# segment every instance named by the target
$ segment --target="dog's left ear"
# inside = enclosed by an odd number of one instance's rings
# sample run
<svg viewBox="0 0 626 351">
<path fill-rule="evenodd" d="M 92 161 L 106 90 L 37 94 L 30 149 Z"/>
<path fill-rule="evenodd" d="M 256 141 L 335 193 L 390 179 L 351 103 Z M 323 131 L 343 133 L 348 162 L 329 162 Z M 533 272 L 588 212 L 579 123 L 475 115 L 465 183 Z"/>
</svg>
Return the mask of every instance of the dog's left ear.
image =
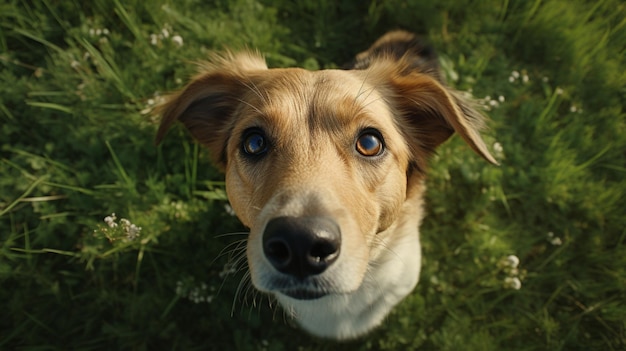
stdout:
<svg viewBox="0 0 626 351">
<path fill-rule="evenodd" d="M 410 143 L 417 161 L 422 167 L 426 161 L 423 157 L 433 155 L 435 149 L 450 137 L 454 132 L 458 133 L 471 148 L 486 160 L 493 164 L 499 164 L 488 150 L 479 132 L 484 128 L 484 116 L 480 113 L 459 93 L 447 88 L 429 75 L 420 73 L 400 74 L 396 71 L 390 75 L 389 85 L 392 93 L 391 102 L 400 116 L 400 124 Z"/>
</svg>

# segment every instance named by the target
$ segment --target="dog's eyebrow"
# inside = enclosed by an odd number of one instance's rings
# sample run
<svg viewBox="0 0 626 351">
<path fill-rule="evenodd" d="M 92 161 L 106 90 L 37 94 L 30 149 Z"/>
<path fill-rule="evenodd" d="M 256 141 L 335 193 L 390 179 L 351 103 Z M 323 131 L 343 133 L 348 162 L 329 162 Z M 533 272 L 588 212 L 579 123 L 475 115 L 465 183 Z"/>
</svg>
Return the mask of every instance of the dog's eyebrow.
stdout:
<svg viewBox="0 0 626 351">
<path fill-rule="evenodd" d="M 364 107 L 360 104 L 354 102 L 354 97 L 333 98 L 327 91 L 319 90 L 313 100 L 317 102 L 322 101 L 325 103 L 311 103 L 308 107 L 306 122 L 311 134 L 319 133 L 321 131 L 329 132 L 333 134 L 342 134 L 353 129 L 349 127 L 362 122 L 363 118 L 358 117 L 368 115 Z"/>
</svg>

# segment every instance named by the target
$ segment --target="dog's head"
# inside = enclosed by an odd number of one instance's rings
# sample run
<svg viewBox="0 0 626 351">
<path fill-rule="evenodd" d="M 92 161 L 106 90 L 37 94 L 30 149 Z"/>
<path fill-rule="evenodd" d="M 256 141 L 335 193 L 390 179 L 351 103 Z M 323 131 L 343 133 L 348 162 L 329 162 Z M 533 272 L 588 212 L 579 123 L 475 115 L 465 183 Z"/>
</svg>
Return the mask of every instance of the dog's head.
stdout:
<svg viewBox="0 0 626 351">
<path fill-rule="evenodd" d="M 449 90 L 432 76 L 409 69 L 410 63 L 400 59 L 382 57 L 370 63 L 366 69 L 308 71 L 301 69 L 268 69 L 261 56 L 250 51 L 216 58 L 184 89 L 171 97 L 161 110 L 163 118 L 157 136 L 159 141 L 175 121 L 181 121 L 197 141 L 208 148 L 215 164 L 225 172 L 228 198 L 237 216 L 250 230 L 247 247 L 247 256 L 253 285 L 261 291 L 273 294 L 312 334 L 341 338 L 358 335 L 374 327 L 397 301 L 387 304 L 370 321 L 358 310 L 350 309 L 350 296 L 359 291 L 360 300 L 372 299 L 386 289 L 383 282 L 370 282 L 367 288 L 363 282 L 392 259 L 395 243 L 418 240 L 417 229 L 421 216 L 422 181 L 427 160 L 436 147 L 456 132 L 481 156 L 495 163 L 478 134 L 482 119 L 459 95 Z M 346 321 L 330 327 L 334 319 L 312 315 L 330 313 L 330 309 L 343 307 Z M 414 254 L 418 259 L 412 272 L 419 272 L 419 242 Z M 417 281 L 417 277 L 410 277 L 407 284 L 410 291 Z"/>
</svg>

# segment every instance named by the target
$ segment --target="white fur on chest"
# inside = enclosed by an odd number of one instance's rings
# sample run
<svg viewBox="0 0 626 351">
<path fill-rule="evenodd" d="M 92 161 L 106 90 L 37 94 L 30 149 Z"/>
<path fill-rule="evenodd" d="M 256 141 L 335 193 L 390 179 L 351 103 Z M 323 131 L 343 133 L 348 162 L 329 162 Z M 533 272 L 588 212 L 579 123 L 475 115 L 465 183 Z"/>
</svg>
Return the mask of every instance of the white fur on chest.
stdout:
<svg viewBox="0 0 626 351">
<path fill-rule="evenodd" d="M 413 290 L 419 279 L 421 264 L 421 248 L 416 224 L 411 221 L 400 228 L 395 228 L 404 234 L 392 236 L 380 244 L 382 248 L 378 257 L 371 261 L 363 282 L 357 290 L 349 294 L 331 295 L 314 300 L 298 300 L 280 294 L 276 296 L 279 302 L 288 314 L 296 320 L 301 327 L 315 335 L 338 339 L 351 339 L 366 333 L 380 324 L 391 309 Z"/>
</svg>

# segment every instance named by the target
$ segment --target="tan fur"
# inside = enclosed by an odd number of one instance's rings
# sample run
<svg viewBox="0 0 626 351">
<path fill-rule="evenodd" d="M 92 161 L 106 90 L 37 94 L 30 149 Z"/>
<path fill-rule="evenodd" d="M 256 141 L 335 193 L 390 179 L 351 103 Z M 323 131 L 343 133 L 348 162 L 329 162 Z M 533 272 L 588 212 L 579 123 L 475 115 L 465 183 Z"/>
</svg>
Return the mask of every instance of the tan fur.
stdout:
<svg viewBox="0 0 626 351">
<path fill-rule="evenodd" d="M 268 70 L 261 56 L 251 51 L 228 55 L 203 66 L 201 72 L 181 91 L 172 95 L 160 111 L 163 117 L 156 137 L 159 142 L 175 121 L 181 121 L 196 140 L 209 149 L 214 162 L 225 172 L 228 197 L 237 216 L 250 230 L 247 253 L 252 282 L 257 289 L 277 296 L 284 308 L 291 311 L 302 326 L 314 335 L 342 339 L 358 336 L 378 325 L 391 308 L 413 288 L 419 276 L 420 255 L 418 227 L 422 217 L 423 180 L 428 158 L 438 146 L 456 131 L 478 154 L 495 164 L 478 132 L 482 125 L 482 116 L 456 93 L 443 85 L 433 76 L 408 69 L 409 63 L 403 59 L 377 57 L 363 70 L 326 70 L 313 72 L 296 68 Z M 332 218 L 341 229 L 341 255 L 335 264 L 299 288 L 322 289 L 327 296 L 311 301 L 299 301 L 281 294 L 281 287 L 271 282 L 285 278 L 271 266 L 263 255 L 262 237 L 268 221 L 279 216 Z M 363 128 L 376 128 L 384 137 L 385 153 L 381 158 L 369 159 L 356 153 L 354 144 Z M 252 126 L 266 132 L 270 145 L 266 155 L 258 161 L 251 161 L 242 151 L 242 134 Z M 338 310 L 337 314 L 318 315 L 327 310 Z M 379 275 L 381 280 L 369 281 Z"/>
</svg>

